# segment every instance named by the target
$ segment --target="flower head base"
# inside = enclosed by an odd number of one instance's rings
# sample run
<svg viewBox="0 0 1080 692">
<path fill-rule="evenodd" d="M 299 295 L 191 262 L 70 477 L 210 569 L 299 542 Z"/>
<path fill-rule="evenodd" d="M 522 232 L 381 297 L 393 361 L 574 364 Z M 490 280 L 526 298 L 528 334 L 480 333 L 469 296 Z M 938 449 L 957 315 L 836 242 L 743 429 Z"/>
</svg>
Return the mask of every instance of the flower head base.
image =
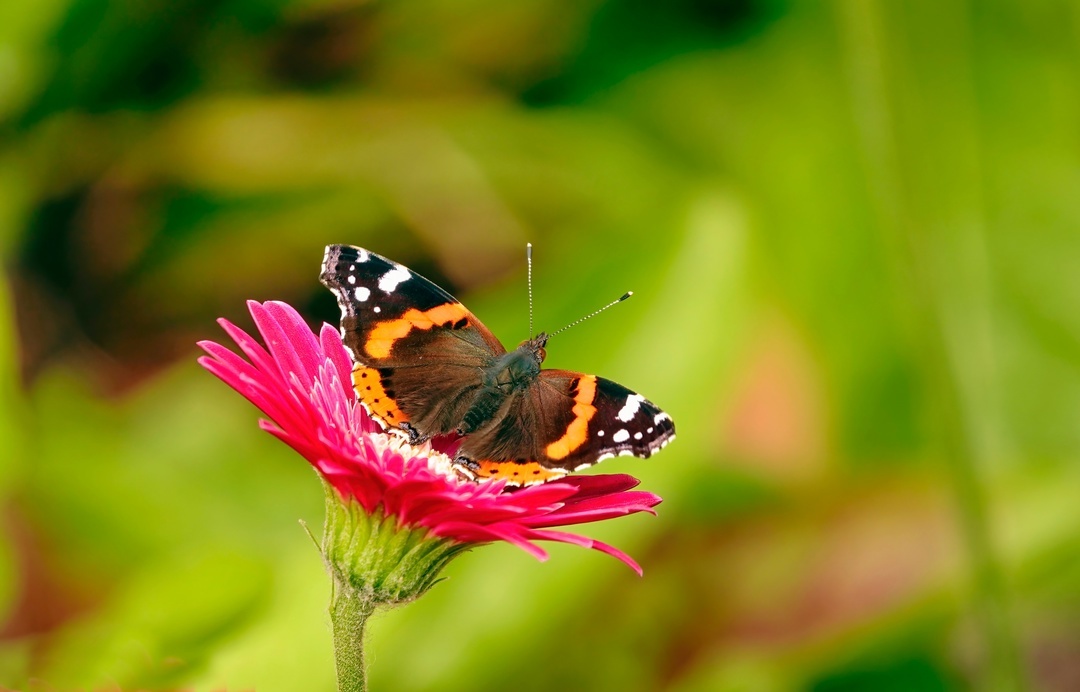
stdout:
<svg viewBox="0 0 1080 692">
<path fill-rule="evenodd" d="M 395 518 L 386 516 L 380 511 L 369 513 L 357 502 L 343 499 L 327 484 L 326 519 L 323 548 L 325 561 L 337 588 L 364 603 L 372 605 L 405 603 L 419 597 L 435 583 L 442 568 L 455 556 L 468 548 L 467 544 L 433 536 L 425 529 L 402 527 Z"/>
<path fill-rule="evenodd" d="M 509 492 L 502 481 L 476 482 L 459 478 L 448 455 L 428 443 L 416 446 L 383 432 L 358 403 L 350 383 L 352 364 L 336 329 L 325 324 L 316 336 L 293 308 L 281 302 L 249 303 L 249 308 L 266 347 L 225 319 L 219 322 L 248 360 L 213 342 L 199 343 L 208 354 L 199 363 L 261 409 L 268 419 L 260 422 L 261 427 L 283 440 L 313 465 L 345 505 L 355 503 L 369 516 L 392 522 L 396 529 L 462 547 L 498 541 L 509 542 L 544 560 L 548 556 L 536 541 L 558 541 L 595 549 L 618 558 L 640 574 L 640 568 L 629 556 L 607 544 L 554 528 L 651 510 L 661 499 L 650 493 L 631 490 L 638 482 L 627 475 L 574 476 Z"/>
</svg>

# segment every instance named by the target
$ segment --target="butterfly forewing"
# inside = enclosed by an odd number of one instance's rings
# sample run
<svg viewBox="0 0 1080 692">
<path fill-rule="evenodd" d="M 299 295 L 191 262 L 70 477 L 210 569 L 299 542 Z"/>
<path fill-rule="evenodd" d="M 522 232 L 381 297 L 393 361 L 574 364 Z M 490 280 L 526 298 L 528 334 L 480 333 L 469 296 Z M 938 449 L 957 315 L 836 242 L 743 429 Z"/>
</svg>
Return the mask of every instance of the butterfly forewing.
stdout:
<svg viewBox="0 0 1080 692">
<path fill-rule="evenodd" d="M 359 398 L 371 415 L 388 427 L 406 429 L 420 438 L 452 432 L 469 404 L 469 393 L 480 385 L 481 370 L 506 351 L 496 337 L 453 296 L 410 269 L 367 250 L 345 245 L 327 246 L 320 279 L 336 296 L 342 311 L 341 330 L 343 341 L 355 361 L 353 380 Z"/>
<path fill-rule="evenodd" d="M 674 426 L 670 416 L 636 393 L 610 380 L 563 370 L 543 370 L 533 385 L 516 397 L 507 406 L 496 425 L 471 436 L 463 442 L 460 453 L 491 472 L 479 474 L 508 478 L 514 483 L 516 474 L 527 476 L 522 482 L 528 483 L 535 470 L 528 470 L 527 462 L 537 462 L 541 468 L 557 471 L 559 475 L 583 469 L 603 459 L 619 455 L 648 457 L 674 439 Z M 513 473 L 524 465 L 523 474 Z"/>
<path fill-rule="evenodd" d="M 674 424 L 669 415 L 640 395 L 613 381 L 597 377 L 597 391 L 594 403 L 597 412 L 590 421 L 588 439 L 583 448 L 574 457 L 586 466 L 613 456 L 626 455 L 647 458 L 672 441 L 675 436 Z"/>
<path fill-rule="evenodd" d="M 341 329 L 344 342 L 356 361 L 387 366 L 416 365 L 420 362 L 456 361 L 470 356 L 478 363 L 486 364 L 506 351 L 498 339 L 469 311 L 451 295 L 426 278 L 399 264 L 367 250 L 345 245 L 331 245 L 326 248 L 320 279 L 335 295 L 342 312 Z M 468 346 L 442 350 L 448 336 Z"/>
</svg>

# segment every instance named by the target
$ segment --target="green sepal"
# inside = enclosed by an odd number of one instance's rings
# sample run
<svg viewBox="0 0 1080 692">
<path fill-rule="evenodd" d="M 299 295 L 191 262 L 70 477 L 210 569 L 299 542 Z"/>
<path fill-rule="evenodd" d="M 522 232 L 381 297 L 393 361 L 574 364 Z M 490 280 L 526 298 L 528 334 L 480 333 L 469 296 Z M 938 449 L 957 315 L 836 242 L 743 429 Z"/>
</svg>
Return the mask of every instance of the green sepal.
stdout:
<svg viewBox="0 0 1080 692">
<path fill-rule="evenodd" d="M 432 535 L 425 527 L 403 527 L 395 517 L 385 515 L 380 508 L 371 515 L 354 499 L 343 499 L 331 485 L 324 483 L 326 498 L 326 517 L 322 547 L 323 555 L 334 581 L 335 597 L 345 596 L 371 607 L 406 603 L 419 597 L 438 581 L 438 575 L 451 559 L 467 549 L 469 545 Z"/>
</svg>

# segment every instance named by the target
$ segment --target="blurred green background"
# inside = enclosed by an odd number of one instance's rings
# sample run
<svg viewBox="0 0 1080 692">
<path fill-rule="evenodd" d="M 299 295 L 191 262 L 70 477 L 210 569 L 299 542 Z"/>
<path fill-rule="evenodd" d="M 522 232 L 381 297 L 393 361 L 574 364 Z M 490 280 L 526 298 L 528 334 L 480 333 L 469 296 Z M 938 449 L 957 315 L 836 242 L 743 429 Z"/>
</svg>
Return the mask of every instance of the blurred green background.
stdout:
<svg viewBox="0 0 1080 692">
<path fill-rule="evenodd" d="M 250 329 L 244 299 L 285 299 L 317 322 L 337 322 L 336 305 L 316 280 L 325 242 L 357 243 L 407 264 L 453 291 L 511 346 L 528 335 L 523 245 L 534 242 L 537 328 L 554 329 L 632 288 L 636 298 L 551 342 L 548 365 L 600 373 L 644 393 L 675 417 L 680 439 L 654 459 L 605 461 L 601 471 L 632 473 L 665 499 L 656 518 L 640 515 L 585 529 L 630 551 L 645 567 L 644 579 L 601 554 L 557 545 L 544 565 L 508 546 L 483 547 L 453 562 L 444 581 L 417 604 L 378 616 L 369 635 L 372 690 L 1080 690 L 1080 5 L 1062 1 L 585 0 L 419 0 L 381 3 L 350 0 L 44 0 L 0 4 L 0 408 L 0 687 L 29 690 L 332 690 L 327 576 L 298 519 L 321 526 L 321 486 L 305 462 L 255 426 L 256 410 L 195 365 L 197 338 L 224 339 L 212 320 L 223 315 Z"/>
</svg>

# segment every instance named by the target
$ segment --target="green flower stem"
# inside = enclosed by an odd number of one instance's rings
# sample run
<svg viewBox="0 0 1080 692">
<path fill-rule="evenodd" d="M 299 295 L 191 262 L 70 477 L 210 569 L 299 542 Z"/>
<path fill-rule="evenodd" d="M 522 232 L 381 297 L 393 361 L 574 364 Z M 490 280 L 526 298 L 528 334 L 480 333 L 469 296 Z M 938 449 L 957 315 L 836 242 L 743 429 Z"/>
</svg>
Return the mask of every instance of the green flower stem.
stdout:
<svg viewBox="0 0 1080 692">
<path fill-rule="evenodd" d="M 373 607 L 341 589 L 335 589 L 330 610 L 333 632 L 338 689 L 342 692 L 365 692 L 367 688 L 363 643 L 367 620 L 373 611 Z"/>
<path fill-rule="evenodd" d="M 467 549 L 468 545 L 433 536 L 425 528 L 402 526 L 394 516 L 386 516 L 379 510 L 369 515 L 357 501 L 342 498 L 332 487 L 324 483 L 326 498 L 326 517 L 322 547 L 324 559 L 333 581 L 333 592 L 330 610 L 333 631 L 339 692 L 356 692 L 367 690 L 363 640 L 367 621 L 377 608 L 407 603 L 419 597 L 438 581 L 438 574 L 452 558 Z"/>
</svg>

